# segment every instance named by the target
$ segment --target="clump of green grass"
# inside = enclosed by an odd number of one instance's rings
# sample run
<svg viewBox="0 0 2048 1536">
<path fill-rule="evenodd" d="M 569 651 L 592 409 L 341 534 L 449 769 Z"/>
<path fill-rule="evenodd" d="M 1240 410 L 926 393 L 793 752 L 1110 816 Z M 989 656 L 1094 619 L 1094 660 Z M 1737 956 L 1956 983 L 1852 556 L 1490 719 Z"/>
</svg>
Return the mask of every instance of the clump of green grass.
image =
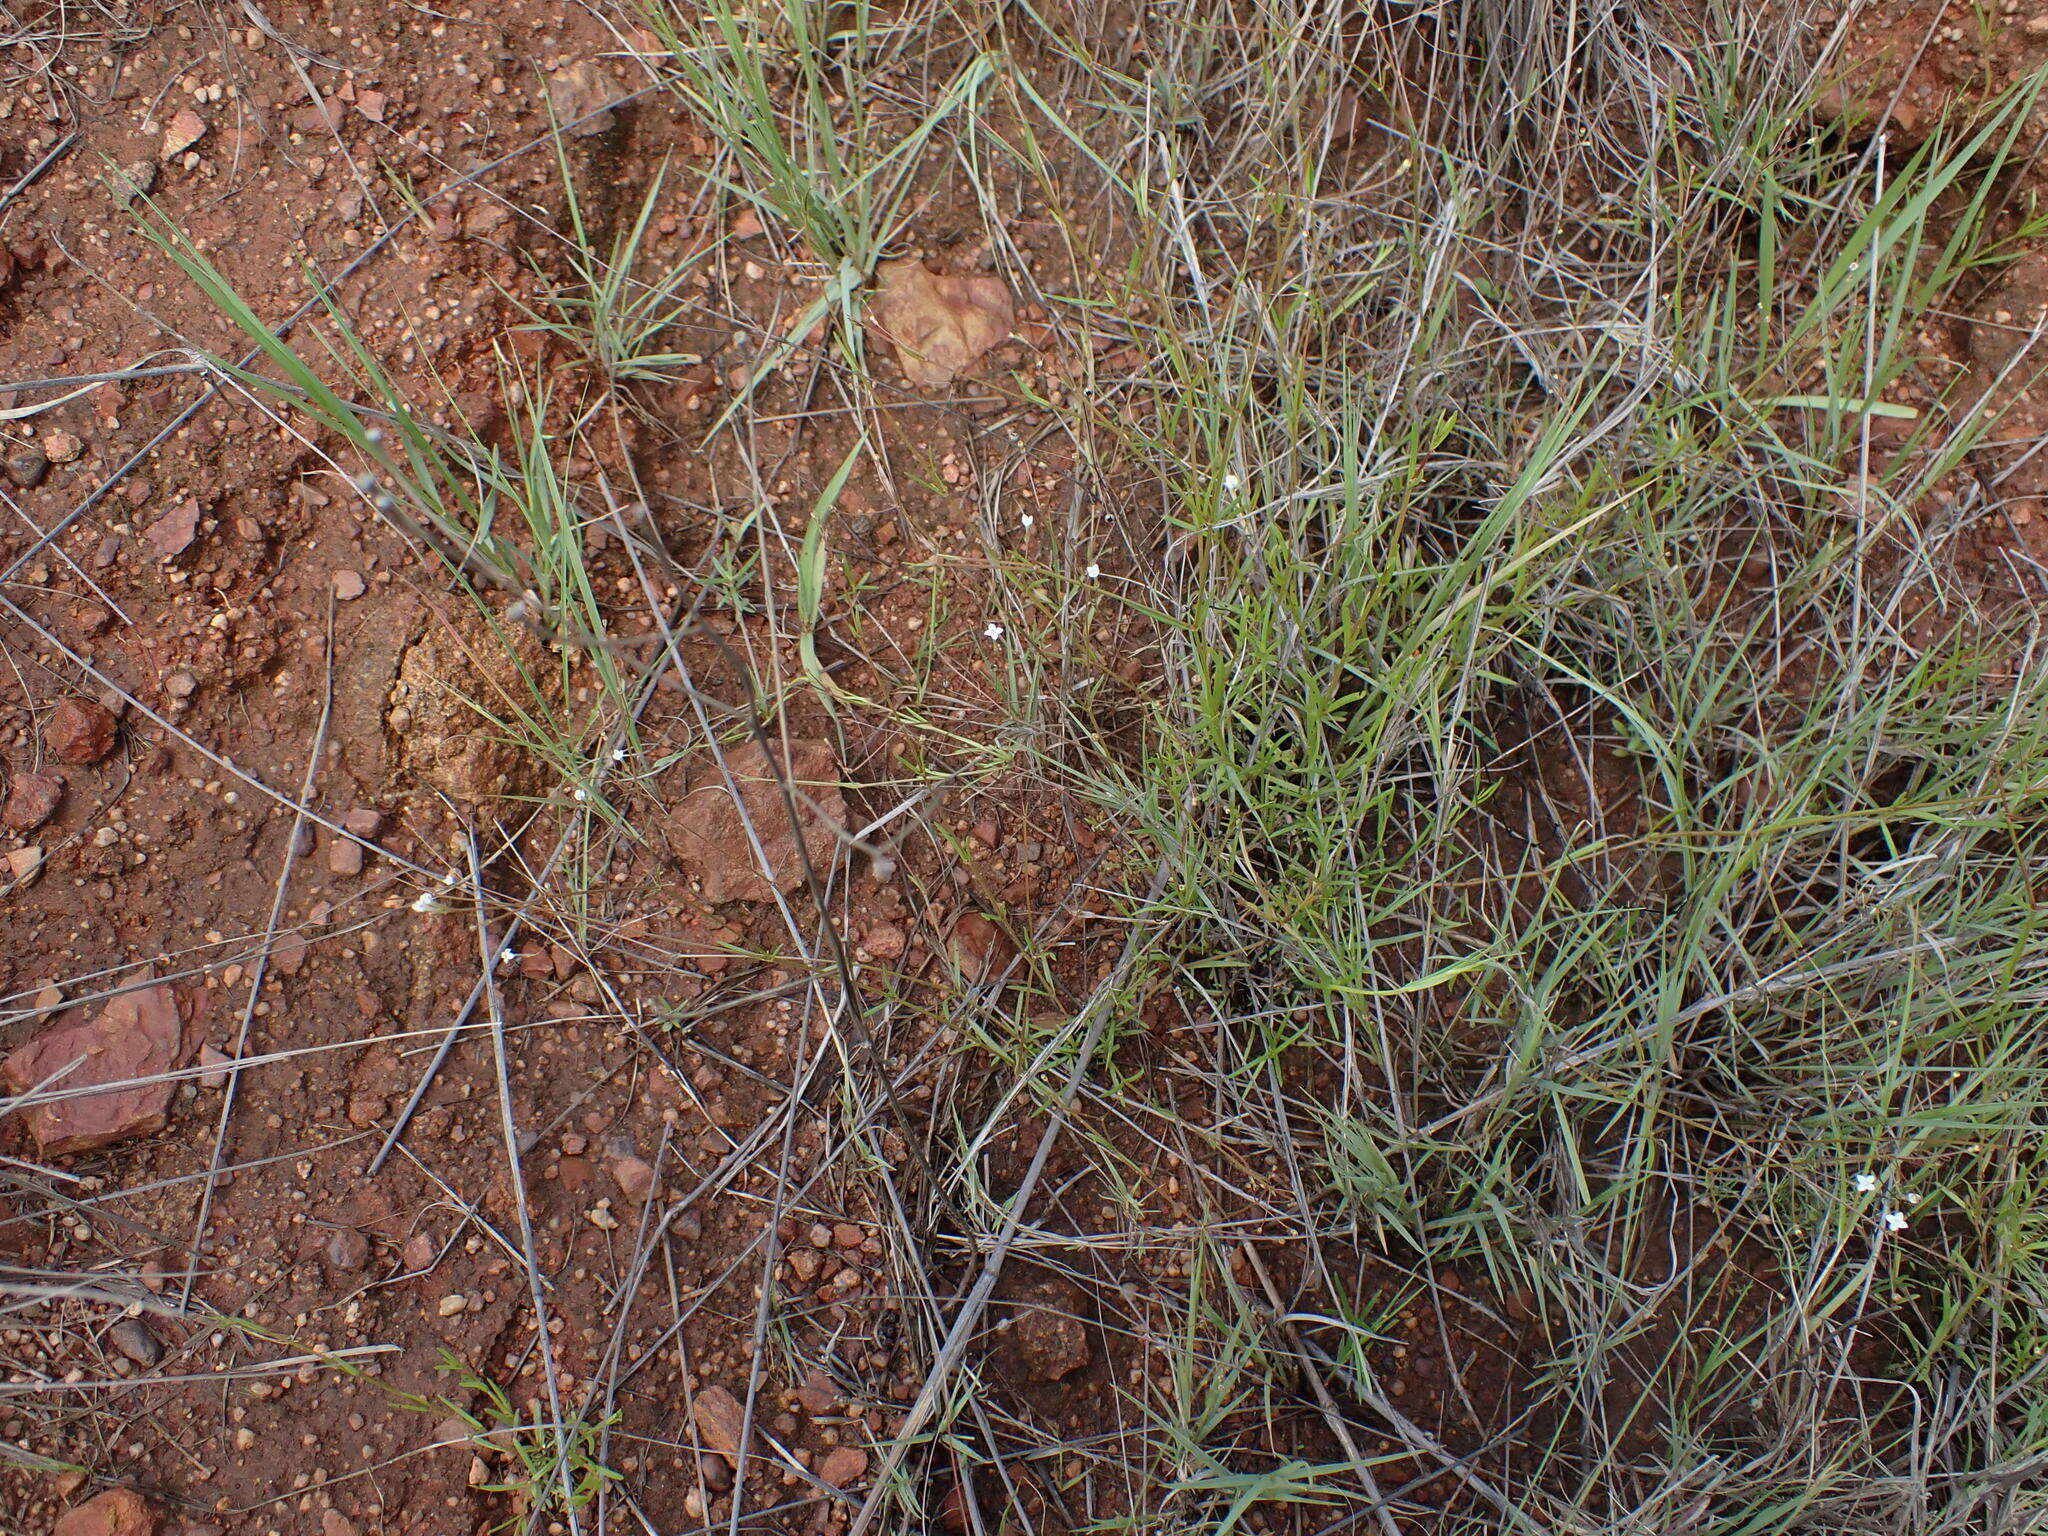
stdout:
<svg viewBox="0 0 2048 1536">
<path fill-rule="evenodd" d="M 559 1431 L 537 1412 L 532 1419 L 520 1413 L 501 1384 L 476 1372 L 452 1352 L 444 1351 L 439 1370 L 457 1379 L 459 1395 L 396 1394 L 401 1407 L 465 1426 L 471 1443 L 499 1467 L 495 1479 L 478 1485 L 481 1492 L 506 1495 L 513 1511 L 498 1529 L 533 1529 L 587 1508 L 605 1487 L 622 1476 L 602 1458 L 604 1434 L 618 1416 L 597 1419 L 580 1417 Z"/>
<path fill-rule="evenodd" d="M 758 212 L 764 225 L 793 234 L 825 278 L 821 288 L 756 367 L 751 384 L 719 419 L 723 426 L 766 375 L 789 360 L 821 321 L 837 320 L 833 334 L 840 352 L 858 367 L 864 348 L 860 319 L 863 290 L 884 253 L 903 231 L 913 190 L 942 134 L 960 125 L 970 137 L 998 61 L 991 53 L 968 54 L 946 80 L 908 110 L 879 111 L 872 77 L 928 41 L 925 18 L 915 11 L 886 18 L 868 5 L 821 5 L 812 0 L 778 0 L 754 7 L 718 0 L 708 6 L 681 6 L 669 0 L 638 0 L 642 20 L 669 55 L 662 75 L 678 102 L 726 152 L 712 178 L 732 198 Z"/>
<path fill-rule="evenodd" d="M 1639 17 L 1594 36 L 1519 14 L 1487 34 L 1467 7 L 1395 24 L 1361 42 L 1274 6 L 1199 11 L 1149 59 L 1198 109 L 1106 180 L 1155 230 L 1139 281 L 1165 302 L 1143 348 L 1159 360 L 1122 442 L 1166 480 L 1172 528 L 1142 600 L 1160 622 L 1161 695 L 1137 761 L 1098 757 L 1082 777 L 1157 850 L 1168 880 L 1151 918 L 1199 1012 L 1235 1038 L 1211 1085 L 1216 1114 L 1301 1161 L 1305 1207 L 1270 1213 L 1325 1275 L 1344 1271 L 1325 1234 L 1342 1230 L 1424 1277 L 1448 1267 L 1534 1299 L 1515 1430 L 1451 1501 L 1457 1528 L 1964 1529 L 1987 1498 L 2040 1498 L 2038 1158 L 2048 1056 L 2030 1023 L 2045 948 L 2030 893 L 2048 771 L 2048 682 L 2031 617 L 1973 602 L 1929 501 L 1984 427 L 1920 364 L 1918 334 L 1968 277 L 2014 250 L 1993 225 L 2033 91 L 1889 156 L 1846 142 L 1809 114 L 1807 82 L 1745 28 L 1690 43 Z M 1316 1290 L 1296 1303 L 1331 1320 L 1304 1345 L 1359 1432 L 1388 1433 L 1352 1296 Z M 1185 1493 L 1190 1439 L 1246 1477 L 1260 1462 L 1245 1418 L 1182 1407 L 1160 1417 L 1158 1487 Z M 1377 85 L 1406 105 L 1385 156 L 1367 162 L 1312 132 L 1318 107 Z M 1318 1473 L 1321 1497 L 1375 1515 L 1352 1466 Z M 1242 1513 L 1210 1499 L 1207 1530 Z"/>
<path fill-rule="evenodd" d="M 609 764 L 591 757 L 601 737 L 630 713 L 635 687 L 611 640 L 607 608 L 589 568 L 589 526 L 599 515 L 588 488 L 569 482 L 558 413 L 548 384 L 501 357 L 498 389 L 507 417 L 502 445 L 481 440 L 462 422 L 454 430 L 434 425 L 435 405 L 400 386 L 331 295 L 325 298 L 320 352 L 310 359 L 276 336 L 208 257 L 164 219 L 145 221 L 141 228 L 256 346 L 265 366 L 244 367 L 220 357 L 211 364 L 239 386 L 297 412 L 320 436 L 320 448 L 353 476 L 359 493 L 406 539 L 439 562 L 500 638 L 520 686 L 470 703 L 485 728 L 544 763 L 564 794 L 583 804 Z M 634 367 L 654 368 L 661 358 L 604 355 L 600 363 L 630 375 Z M 588 416 L 571 423 L 570 441 L 577 441 Z M 636 335 L 641 342 L 659 326 L 647 320 Z M 602 330 L 599 351 L 618 338 Z M 592 809 L 610 815 L 602 801 L 589 800 Z M 521 638 L 540 638 L 539 652 Z"/>
<path fill-rule="evenodd" d="M 702 267 L 704 250 L 664 263 L 651 257 L 649 236 L 673 187 L 667 166 L 657 169 L 630 220 L 603 252 L 562 138 L 554 139 L 567 223 L 561 257 L 567 271 L 551 284 L 542 307 L 528 306 L 536 328 L 583 351 L 599 378 L 609 384 L 668 381 L 702 359 L 675 345 L 676 328 L 701 310 L 701 297 L 690 285 Z"/>
</svg>

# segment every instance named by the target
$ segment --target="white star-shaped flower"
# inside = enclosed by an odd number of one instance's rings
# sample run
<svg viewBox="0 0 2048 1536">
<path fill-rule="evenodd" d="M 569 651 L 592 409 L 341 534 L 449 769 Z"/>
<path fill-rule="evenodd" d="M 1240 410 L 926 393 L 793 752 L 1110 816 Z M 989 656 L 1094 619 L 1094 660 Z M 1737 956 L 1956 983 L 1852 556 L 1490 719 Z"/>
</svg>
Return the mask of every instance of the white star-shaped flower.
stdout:
<svg viewBox="0 0 2048 1536">
<path fill-rule="evenodd" d="M 1004 636 L 1004 628 L 998 623 L 991 621 L 986 626 L 983 632 L 984 636 L 991 641 L 998 641 Z"/>
<path fill-rule="evenodd" d="M 1908 1225 L 1908 1219 L 1902 1211 L 1892 1210 L 1884 1213 L 1884 1222 L 1889 1231 L 1896 1233 L 1904 1231 Z"/>
<path fill-rule="evenodd" d="M 1853 1182 L 1854 1189 L 1859 1193 L 1866 1194 L 1874 1192 L 1878 1186 L 1878 1181 L 1875 1175 L 1866 1172 L 1855 1175 Z"/>
<path fill-rule="evenodd" d="M 1090 563 L 1086 568 L 1085 573 L 1086 578 L 1090 580 L 1098 579 L 1100 575 L 1100 566 L 1094 563 Z"/>
<path fill-rule="evenodd" d="M 1232 493 L 1238 490 L 1241 483 L 1239 477 L 1233 472 L 1223 475 L 1221 484 L 1225 492 Z"/>
</svg>

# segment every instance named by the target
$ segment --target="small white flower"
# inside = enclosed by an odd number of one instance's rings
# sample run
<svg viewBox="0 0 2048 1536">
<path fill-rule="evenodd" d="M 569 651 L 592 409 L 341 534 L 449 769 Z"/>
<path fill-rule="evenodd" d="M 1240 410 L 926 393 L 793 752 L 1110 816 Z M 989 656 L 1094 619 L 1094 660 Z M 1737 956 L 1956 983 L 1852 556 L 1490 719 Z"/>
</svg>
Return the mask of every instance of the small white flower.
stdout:
<svg viewBox="0 0 2048 1536">
<path fill-rule="evenodd" d="M 998 623 L 991 621 L 985 628 L 983 633 L 986 638 L 992 641 L 1000 641 L 1004 634 L 1004 628 Z"/>
<path fill-rule="evenodd" d="M 581 803 L 587 801 L 588 797 L 587 791 L 580 787 L 572 789 L 572 799 L 576 802 Z"/>
<path fill-rule="evenodd" d="M 1225 492 L 1232 493 L 1237 491 L 1241 483 L 1239 477 L 1233 472 L 1228 472 L 1222 478 L 1222 487 Z"/>
<path fill-rule="evenodd" d="M 517 953 L 508 947 L 502 950 L 498 958 L 498 963 L 501 967 L 513 965 L 518 959 Z"/>
<path fill-rule="evenodd" d="M 1895 1233 L 1904 1231 L 1908 1225 L 1908 1219 L 1902 1211 L 1892 1210 L 1884 1213 L 1884 1223 L 1888 1230 Z"/>
<path fill-rule="evenodd" d="M 1100 575 L 1100 568 L 1098 564 L 1091 563 L 1086 567 L 1085 574 L 1086 578 L 1090 580 L 1098 579 Z"/>
<path fill-rule="evenodd" d="M 1916 1205 L 1922 1198 L 1921 1194 L 1916 1191 L 1908 1190 L 1901 1193 L 1902 1202 L 1908 1206 Z"/>
<path fill-rule="evenodd" d="M 625 747 L 615 747 L 611 754 L 611 760 L 615 763 L 620 763 L 625 761 L 628 755 Z"/>
<path fill-rule="evenodd" d="M 1027 530 L 1031 529 L 1034 525 L 1035 520 L 1032 514 L 1027 513 L 1021 515 L 1020 521 L 1023 529 Z"/>
<path fill-rule="evenodd" d="M 1866 1194 L 1874 1192 L 1878 1186 L 1878 1181 L 1875 1175 L 1866 1172 L 1855 1175 L 1853 1182 L 1856 1192 Z"/>
<path fill-rule="evenodd" d="M 410 905 L 413 912 L 425 914 L 440 913 L 450 910 L 443 897 L 461 883 L 461 878 L 456 872 L 450 871 L 439 876 L 439 889 L 422 892 Z"/>
</svg>

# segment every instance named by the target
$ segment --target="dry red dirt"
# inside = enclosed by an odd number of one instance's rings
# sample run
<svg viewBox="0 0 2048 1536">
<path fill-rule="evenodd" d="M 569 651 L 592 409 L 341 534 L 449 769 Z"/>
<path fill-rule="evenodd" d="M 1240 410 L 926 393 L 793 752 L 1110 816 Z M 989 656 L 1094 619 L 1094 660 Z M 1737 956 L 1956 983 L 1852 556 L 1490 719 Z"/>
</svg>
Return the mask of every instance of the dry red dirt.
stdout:
<svg viewBox="0 0 2048 1536">
<path fill-rule="evenodd" d="M 302 420 L 191 365 L 192 348 L 240 357 L 249 343 L 136 228 L 130 204 L 145 191 L 271 325 L 303 311 L 316 280 L 331 290 L 404 394 L 503 443 L 506 368 L 573 390 L 580 359 L 520 323 L 563 250 L 551 103 L 596 227 L 614 231 L 666 160 L 677 184 L 712 151 L 585 13 L 523 3 L 448 14 L 377 0 L 273 13 L 284 44 L 235 11 L 164 10 L 17 43 L 0 75 L 0 380 L 5 432 L 0 746 L 9 780 L 0 924 L 10 1089 L 36 1090 L 88 1045 L 86 1085 L 138 1065 L 173 1077 L 122 1095 L 67 1099 L 6 1118 L 0 1273 L 82 1291 L 15 1311 L 0 1351 L 12 1369 L 0 1434 L 27 1453 L 90 1469 L 83 1475 L 0 1465 L 7 1530 L 128 1531 L 134 1487 L 163 1532 L 440 1532 L 494 1527 L 520 1512 L 511 1459 L 473 1443 L 458 1410 L 490 1410 L 442 1361 L 502 1384 L 518 1412 L 617 1414 L 597 1452 L 622 1475 L 611 1528 L 679 1530 L 730 1517 L 734 1483 L 720 1401 L 751 1401 L 746 1528 L 842 1525 L 929 1351 L 907 1320 L 885 1234 L 901 1218 L 848 1191 L 841 1052 L 873 1052 L 900 1070 L 920 1045 L 811 1008 L 793 935 L 823 953 L 794 839 L 763 823 L 776 877 L 762 875 L 724 809 L 686 797 L 712 770 L 684 690 L 657 690 L 611 798 L 648 836 L 600 836 L 579 914 L 543 905 L 496 965 L 526 1202 L 551 1327 L 538 1339 L 487 1031 L 459 1039 L 380 1168 L 369 1170 L 480 973 L 474 908 L 424 899 L 466 872 L 463 828 L 478 827 L 509 908 L 578 816 L 561 775 L 504 744 L 455 698 L 512 701 L 518 662 L 552 666 L 543 636 L 491 633 L 434 558 L 384 525 Z M 854 439 L 829 413 L 799 431 L 817 377 L 789 368 L 762 385 L 744 454 L 702 433 L 819 282 L 757 219 L 680 195 L 649 236 L 657 260 L 722 240 L 690 343 L 706 360 L 650 387 L 567 478 L 626 489 L 680 572 L 713 557 L 710 510 L 761 497 L 804 509 Z M 934 349 L 980 374 L 930 405 L 894 373 L 893 484 L 857 474 L 839 501 L 839 554 L 868 591 L 855 647 L 827 624 L 819 657 L 843 689 L 887 694 L 929 620 L 931 574 L 984 558 L 960 485 L 997 473 L 1024 503 L 1065 504 L 1072 459 L 1039 438 L 1009 376 L 1046 374 L 1055 361 L 969 313 Z M 806 839 L 863 987 L 926 1011 L 1011 955 L 1006 929 L 1059 909 L 1079 967 L 1093 964 L 1088 910 L 1062 900 L 1091 840 L 1060 803 L 958 792 L 920 807 L 958 831 L 956 852 L 905 839 L 879 864 Z M 784 711 L 811 822 L 878 818 L 930 777 L 914 743 L 811 701 Z M 711 614 L 680 652 L 713 706 L 800 670 L 786 626 L 737 608 Z M 1000 648 L 963 643 L 943 653 L 936 679 L 960 729 L 995 719 Z M 978 212 L 962 197 L 920 222 L 920 272 L 976 271 Z M 863 1153 L 916 1171 L 929 1080 L 859 1125 Z M 591 534 L 593 572 L 638 602 L 635 569 L 608 528 Z M 31 383 L 128 370 L 137 376 L 69 391 Z M 137 1008 L 176 1026 L 137 1050 Z M 302 318 L 292 338 L 314 357 L 331 331 Z M 588 662 L 563 687 L 582 705 L 597 685 Z M 756 1293 L 774 1277 L 773 1333 L 763 1335 Z"/>
</svg>

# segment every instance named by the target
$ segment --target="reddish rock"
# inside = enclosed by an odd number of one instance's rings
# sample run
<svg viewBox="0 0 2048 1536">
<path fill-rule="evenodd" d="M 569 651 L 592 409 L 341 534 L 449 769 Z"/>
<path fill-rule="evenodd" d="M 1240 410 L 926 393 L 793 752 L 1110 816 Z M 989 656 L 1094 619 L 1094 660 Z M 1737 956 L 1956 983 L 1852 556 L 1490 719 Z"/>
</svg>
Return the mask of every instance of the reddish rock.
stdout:
<svg viewBox="0 0 2048 1536">
<path fill-rule="evenodd" d="M 701 881 L 703 898 L 714 903 L 732 900 L 771 901 L 777 892 L 798 889 L 804 881 L 801 853 L 806 852 L 822 879 L 837 854 L 837 832 L 846 820 L 836 755 L 825 741 L 791 742 L 786 766 L 797 808 L 793 829 L 771 758 L 752 741 L 727 753 L 726 764 L 746 814 L 744 821 L 724 776 L 714 767 L 702 770 L 668 820 L 667 837 L 672 853 Z M 766 855 L 773 879 L 763 873 L 747 831 L 748 822 Z"/>
<path fill-rule="evenodd" d="M 1061 1311 L 1039 1306 L 1022 1312 L 1014 1325 L 1013 1338 L 1024 1363 L 1036 1380 L 1059 1381 L 1088 1365 L 1090 1357 L 1087 1329 L 1079 1320 Z"/>
<path fill-rule="evenodd" d="M 907 377 L 917 385 L 946 387 L 1007 337 L 1014 322 L 1014 302 L 1006 285 L 997 277 L 950 273 L 912 257 L 881 262 L 876 268 L 866 310 L 870 325 L 889 340 Z"/>
<path fill-rule="evenodd" d="M 375 838 L 383 828 L 385 818 L 382 812 L 371 808 L 358 807 L 350 810 L 341 817 L 340 824 L 344 830 L 357 837 L 364 838 Z"/>
<path fill-rule="evenodd" d="M 3 1068 L 9 1091 L 23 1095 L 54 1077 L 53 1090 L 125 1084 L 171 1072 L 182 1066 L 187 1056 L 186 1024 L 177 996 L 169 985 L 160 983 L 114 997 L 99 1013 L 84 1022 L 48 1030 L 10 1054 Z M 91 1150 L 134 1136 L 154 1133 L 164 1127 L 175 1083 L 159 1081 L 32 1105 L 22 1113 L 42 1154 L 52 1156 Z"/>
<path fill-rule="evenodd" d="M 829 1452 L 818 1466 L 817 1472 L 819 1479 L 834 1488 L 843 1490 L 852 1487 L 865 1477 L 869 1462 L 868 1452 L 856 1446 L 840 1445 Z"/>
<path fill-rule="evenodd" d="M 594 137 L 608 132 L 617 122 L 617 114 L 611 107 L 618 93 L 616 87 L 597 65 L 589 61 L 577 61 L 560 70 L 547 81 L 547 94 L 555 116 L 566 132 L 577 137 Z"/>
<path fill-rule="evenodd" d="M 966 911 L 957 918 L 948 940 L 948 951 L 955 967 L 969 981 L 979 981 L 1006 967 L 1015 956 L 1015 948 L 1005 933 L 983 914 Z"/>
<path fill-rule="evenodd" d="M 979 1514 L 978 1507 L 971 1515 L 969 1509 L 969 1498 L 965 1485 L 954 1482 L 941 1501 L 939 1513 L 940 1522 L 944 1529 L 957 1533 L 966 1532 L 973 1528 L 974 1516 Z"/>
<path fill-rule="evenodd" d="M 360 843 L 348 838 L 336 837 L 328 842 L 326 850 L 327 867 L 331 873 L 342 876 L 352 876 L 360 874 L 364 866 L 364 851 Z"/>
<path fill-rule="evenodd" d="M 676 377 L 673 387 L 672 399 L 679 411 L 688 412 L 709 401 L 717 390 L 717 372 L 710 364 L 696 364 L 684 369 Z"/>
<path fill-rule="evenodd" d="M 808 1415 L 817 1416 L 831 1413 L 840 1405 L 842 1398 L 829 1377 L 816 1368 L 811 1368 L 795 1392 L 799 1404 Z"/>
<path fill-rule="evenodd" d="M 112 1488 L 64 1513 L 52 1528 L 51 1536 L 153 1536 L 157 1526 L 157 1512 L 149 1502 L 131 1488 Z"/>
<path fill-rule="evenodd" d="M 152 1369 L 161 1361 L 164 1351 L 163 1344 L 141 1318 L 124 1318 L 113 1325 L 108 1332 L 107 1338 L 121 1354 L 145 1369 Z"/>
<path fill-rule="evenodd" d="M 371 1248 L 367 1237 L 357 1229 L 343 1227 L 334 1231 L 325 1245 L 324 1256 L 328 1268 L 338 1273 L 355 1273 L 366 1266 L 371 1256 Z"/>
<path fill-rule="evenodd" d="M 612 1158 L 610 1165 L 612 1176 L 625 1198 L 635 1203 L 643 1203 L 652 1192 L 655 1184 L 655 1172 L 651 1164 L 641 1157 L 628 1155 Z"/>
<path fill-rule="evenodd" d="M 72 696 L 59 702 L 44 722 L 42 732 L 45 749 L 59 762 L 79 766 L 91 765 L 102 759 L 113 749 L 118 723 L 111 710 L 94 701 Z"/>
<path fill-rule="evenodd" d="M 707 1448 L 719 1454 L 735 1467 L 740 1463 L 745 1418 L 743 1405 L 724 1387 L 710 1386 L 699 1391 L 692 1400 L 692 1410 L 699 1438 Z"/>
<path fill-rule="evenodd" d="M 224 1090 L 229 1080 L 229 1074 L 226 1069 L 234 1059 L 209 1044 L 202 1044 L 198 1054 L 199 1064 L 205 1069 L 198 1076 L 197 1080 L 201 1088 L 213 1091 Z"/>
<path fill-rule="evenodd" d="M 907 950 L 907 938 L 902 929 L 890 923 L 879 922 L 867 928 L 862 937 L 862 945 L 873 958 L 890 961 L 900 958 Z"/>
<path fill-rule="evenodd" d="M 191 150 L 207 133 L 208 125 L 197 112 L 188 108 L 180 110 L 173 115 L 160 149 L 160 158 L 167 160 Z"/>
<path fill-rule="evenodd" d="M 328 133 L 339 127 L 345 113 L 345 104 L 337 98 L 331 97 L 323 101 L 305 103 L 293 108 L 285 114 L 287 122 L 294 128 L 304 133 Z"/>
<path fill-rule="evenodd" d="M 10 851 L 6 857 L 6 863 L 13 882 L 13 889 L 21 889 L 33 884 L 40 874 L 46 858 L 45 850 L 41 846 L 30 845 Z"/>
<path fill-rule="evenodd" d="M 48 821 L 61 803 L 65 783 L 57 777 L 22 772 L 12 777 L 4 808 L 0 813 L 0 821 L 8 830 L 20 833 L 34 831 Z"/>
<path fill-rule="evenodd" d="M 32 489 L 41 484 L 49 469 L 49 460 L 39 447 L 31 445 L 8 453 L 3 464 L 7 479 L 20 489 Z"/>
<path fill-rule="evenodd" d="M 197 502 L 187 497 L 149 524 L 143 534 L 159 561 L 171 561 L 190 546 L 197 535 L 201 514 Z"/>
</svg>

